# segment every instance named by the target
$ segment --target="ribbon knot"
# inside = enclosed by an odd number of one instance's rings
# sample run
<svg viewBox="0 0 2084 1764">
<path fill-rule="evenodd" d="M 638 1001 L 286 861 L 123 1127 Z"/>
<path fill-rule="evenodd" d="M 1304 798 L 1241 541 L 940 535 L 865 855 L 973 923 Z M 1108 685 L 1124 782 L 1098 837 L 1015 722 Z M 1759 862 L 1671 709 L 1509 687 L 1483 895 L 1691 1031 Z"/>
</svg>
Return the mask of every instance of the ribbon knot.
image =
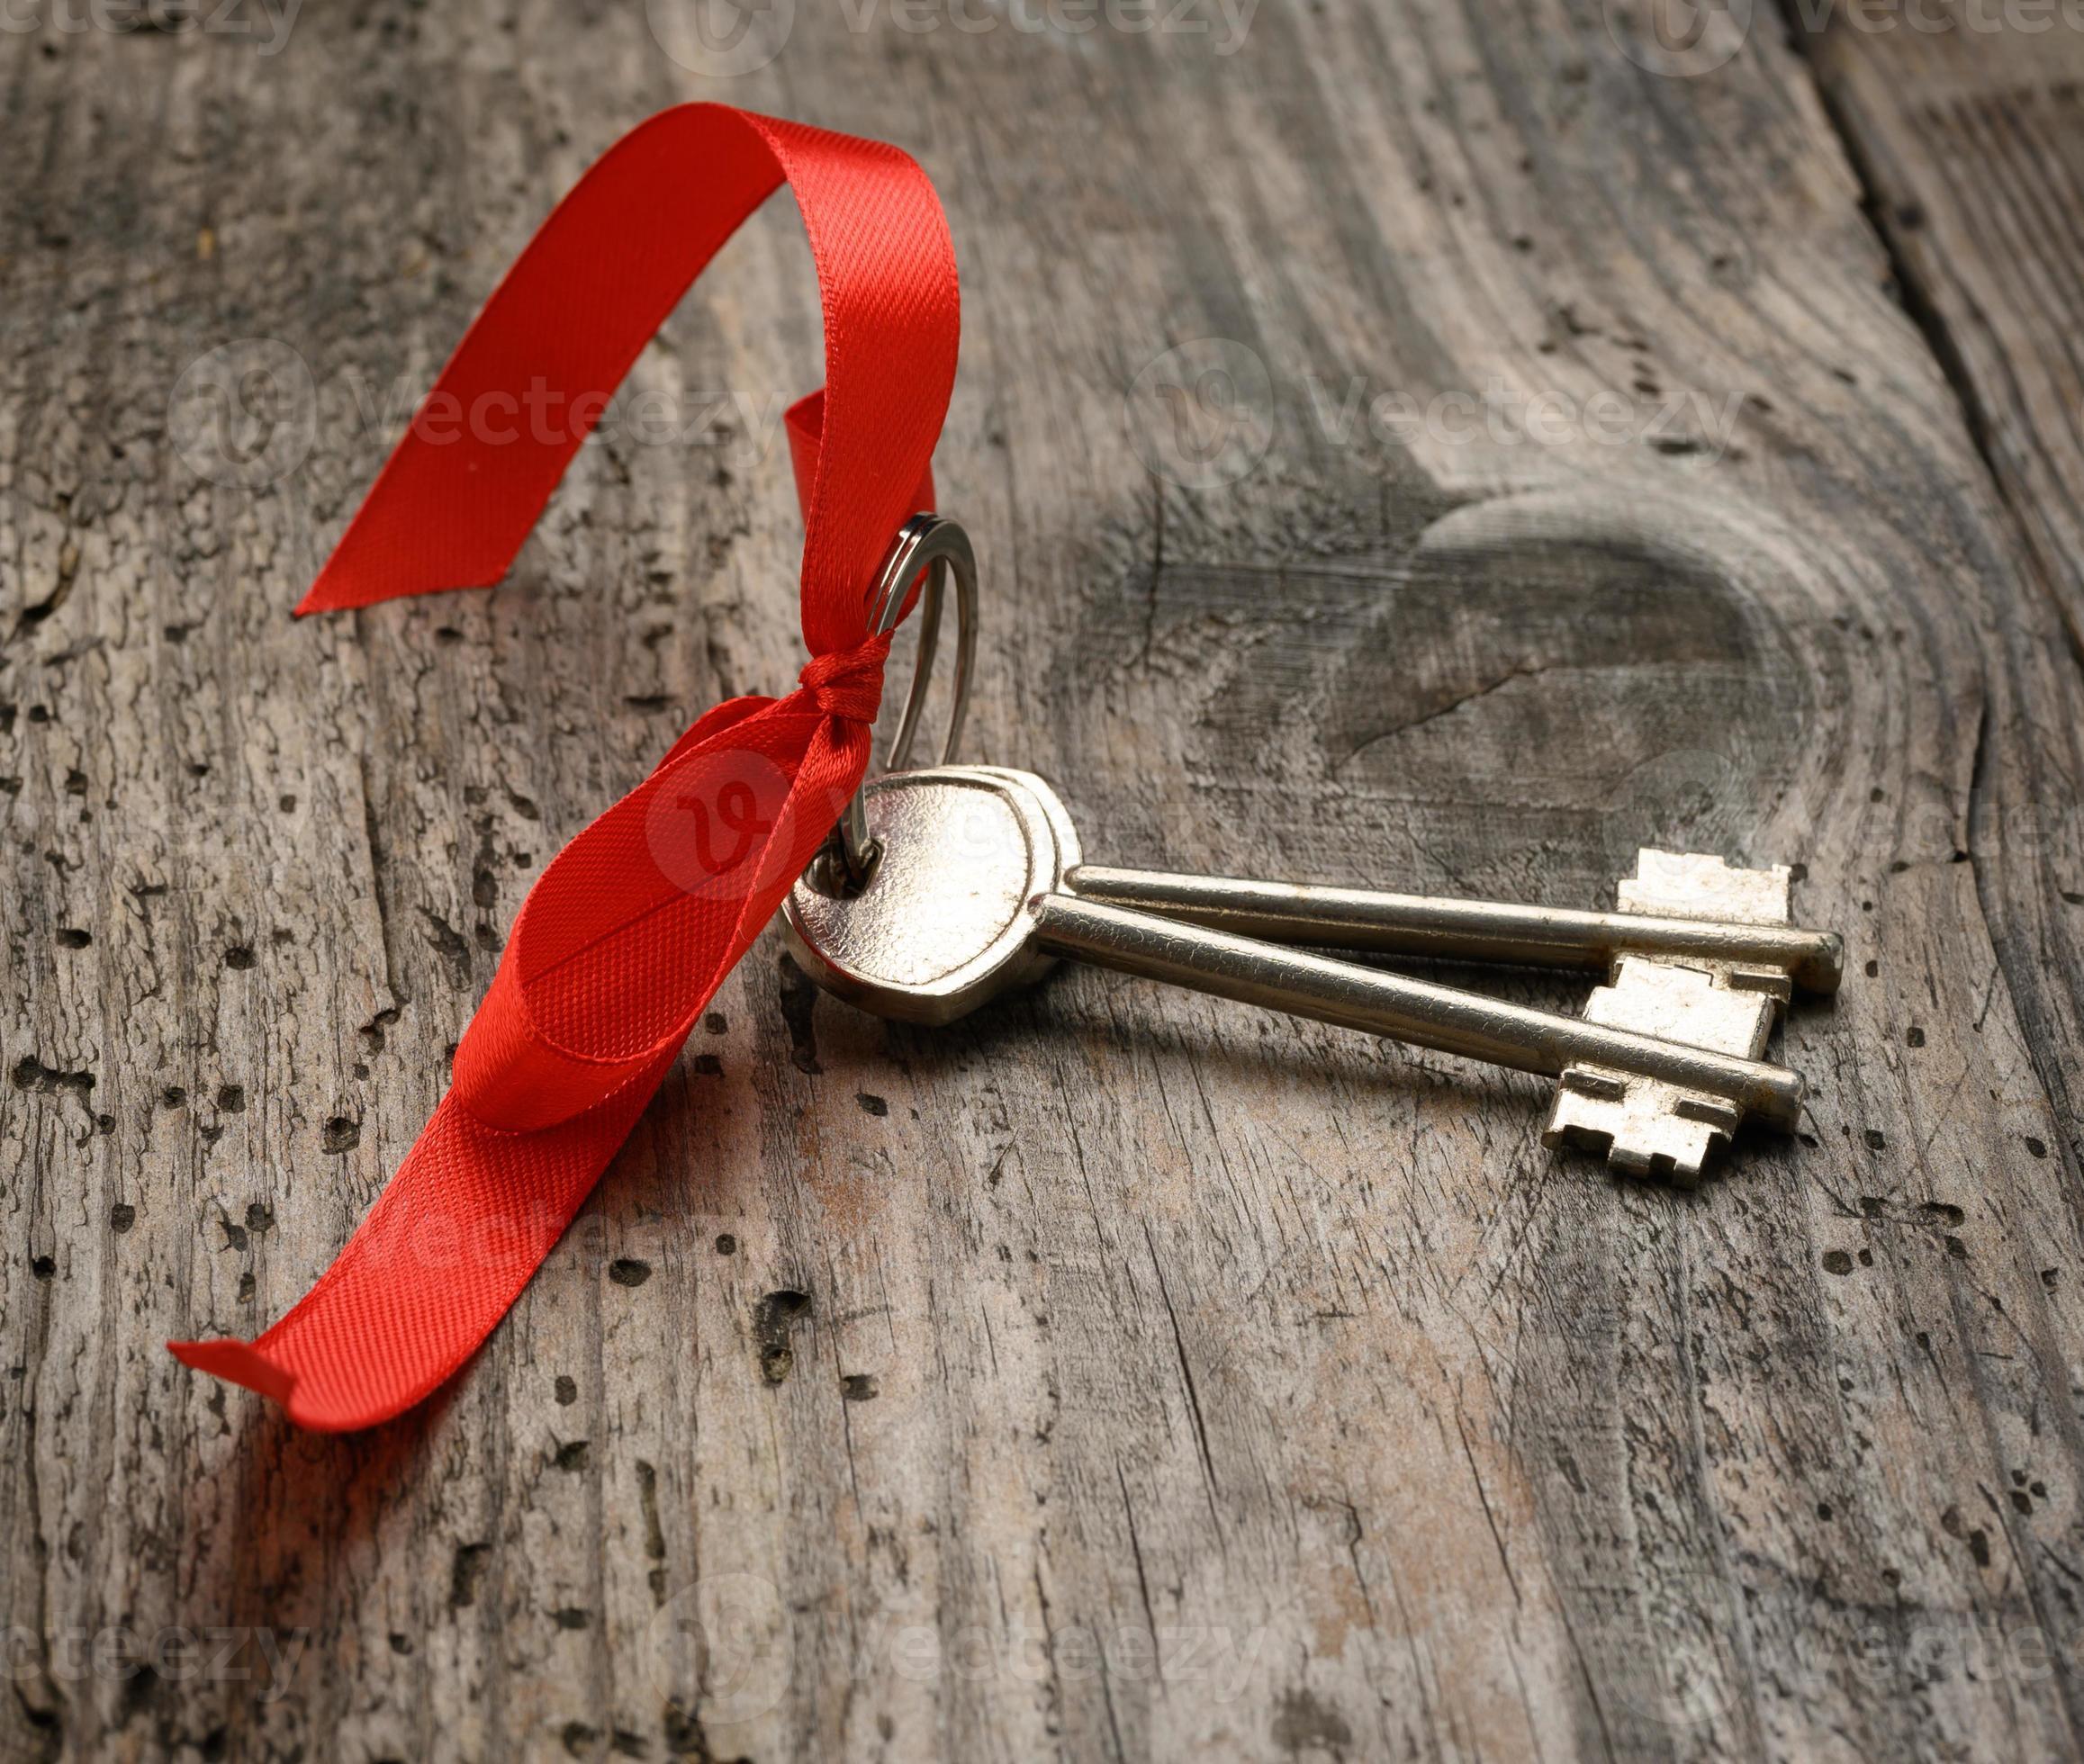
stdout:
<svg viewBox="0 0 2084 1764">
<path fill-rule="evenodd" d="M 867 637 L 852 648 L 815 656 L 799 672 L 799 683 L 822 712 L 858 724 L 872 727 L 880 706 L 885 666 L 891 645 L 891 634 L 888 633 Z"/>
</svg>

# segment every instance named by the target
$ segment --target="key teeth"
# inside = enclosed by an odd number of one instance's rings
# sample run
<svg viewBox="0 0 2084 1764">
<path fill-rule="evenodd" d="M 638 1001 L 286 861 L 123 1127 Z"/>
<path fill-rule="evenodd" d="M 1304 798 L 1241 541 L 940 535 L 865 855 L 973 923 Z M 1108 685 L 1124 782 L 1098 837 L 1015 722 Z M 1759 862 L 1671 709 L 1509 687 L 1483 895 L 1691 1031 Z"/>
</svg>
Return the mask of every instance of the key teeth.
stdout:
<svg viewBox="0 0 2084 1764">
<path fill-rule="evenodd" d="M 1547 1147 L 1573 1144 L 1601 1154 L 1616 1171 L 1692 1188 L 1710 1156 L 1733 1139 L 1743 1112 L 1727 1101 L 1658 1081 L 1574 1065 L 1561 1074 L 1542 1138 Z M 1622 955 L 1612 964 L 1608 985 L 1594 990 L 1584 1012 L 1586 1022 L 1754 1059 L 1762 1058 L 1774 1018 L 1791 993 L 1791 975 L 1774 967 L 1734 960 L 1698 960 Z M 1617 885 L 1617 904 L 1621 913 L 1775 925 L 1792 923 L 1792 871 L 1786 865 L 1756 870 L 1733 866 L 1719 855 L 1640 850 L 1635 877 Z"/>
<path fill-rule="evenodd" d="M 1616 901 L 1621 912 L 1771 924 L 1791 924 L 1791 868 L 1779 864 L 1761 870 L 1733 866 L 1718 854 L 1667 852 L 1654 847 L 1638 850 L 1637 876 L 1619 882 Z"/>
<path fill-rule="evenodd" d="M 1781 864 L 1759 870 L 1734 866 L 1717 854 L 1668 852 L 1654 847 L 1638 850 L 1637 875 L 1616 885 L 1619 911 L 1663 916 L 1778 925 L 1792 923 L 1792 869 Z M 1773 966 L 1716 960 L 1703 965 L 1731 990 L 1763 994 L 1772 999 L 1776 1011 L 1789 1003 L 1792 989 L 1791 974 Z"/>
<path fill-rule="evenodd" d="M 1683 1189 L 1697 1185 L 1709 1156 L 1729 1142 L 1738 1123 L 1738 1112 L 1718 1099 L 1695 1094 L 1648 1079 L 1629 1077 L 1575 1065 L 1564 1071 L 1541 1140 L 1549 1149 L 1568 1143 L 1603 1156 L 1610 1167 L 1626 1174 L 1652 1179 L 1663 1178 Z"/>
<path fill-rule="evenodd" d="M 1723 978 L 1731 991 L 1758 994 L 1770 999 L 1776 1014 L 1791 1003 L 1792 994 L 1792 976 L 1785 970 L 1773 968 L 1731 963 L 1723 968 Z"/>
</svg>

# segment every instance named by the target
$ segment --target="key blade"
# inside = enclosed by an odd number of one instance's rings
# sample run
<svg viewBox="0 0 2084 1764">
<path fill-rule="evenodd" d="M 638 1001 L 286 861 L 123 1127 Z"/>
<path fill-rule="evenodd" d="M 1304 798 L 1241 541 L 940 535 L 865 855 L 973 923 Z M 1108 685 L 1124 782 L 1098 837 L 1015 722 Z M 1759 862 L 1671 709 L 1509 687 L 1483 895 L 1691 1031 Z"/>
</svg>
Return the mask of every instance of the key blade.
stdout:
<svg viewBox="0 0 2084 1764">
<path fill-rule="evenodd" d="M 1067 873 L 1066 888 L 1080 897 L 1275 942 L 1438 958 L 1605 970 L 1622 955 L 1643 954 L 1722 965 L 1756 988 L 1786 998 L 1792 984 L 1818 994 L 1836 991 L 1843 975 L 1843 945 L 1836 934 L 1795 927 L 1784 920 L 1759 921 L 1697 909 L 1710 903 L 1751 913 L 1762 904 L 1736 888 L 1636 896 L 1623 885 L 1623 912 L 1602 912 L 1460 898 L 1412 896 L 1375 889 L 1081 865 Z M 1656 903 L 1667 897 L 1684 901 L 1687 911 L 1668 910 Z"/>
<path fill-rule="evenodd" d="M 1488 996 L 1062 894 L 1042 894 L 1028 903 L 1038 946 L 1051 954 L 1488 1063 L 1554 1076 L 1581 1064 L 1662 1081 L 1777 1123 L 1791 1124 L 1799 1113 L 1803 1084 L 1795 1073 L 1711 1047 L 1530 1009 Z"/>
</svg>

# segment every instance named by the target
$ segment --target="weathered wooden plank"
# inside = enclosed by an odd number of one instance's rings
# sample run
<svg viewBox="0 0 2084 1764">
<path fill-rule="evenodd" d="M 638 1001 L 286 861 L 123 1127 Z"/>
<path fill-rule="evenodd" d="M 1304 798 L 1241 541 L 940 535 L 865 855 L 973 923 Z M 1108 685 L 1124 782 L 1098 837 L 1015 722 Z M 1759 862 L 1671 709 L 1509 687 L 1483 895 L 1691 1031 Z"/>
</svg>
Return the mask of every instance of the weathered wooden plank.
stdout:
<svg viewBox="0 0 2084 1764">
<path fill-rule="evenodd" d="M 1879 197 L 1875 212 L 1942 359 L 1953 373 L 1980 442 L 2073 633 L 2084 632 L 2084 449 L 2076 416 L 2084 396 L 2075 322 L 2084 285 L 2077 211 L 2084 192 L 2084 40 L 2075 17 L 2052 10 L 2043 22 L 2032 7 L 1987 19 L 1964 7 L 1939 6 L 1921 28 L 1862 28 L 1829 14 L 1804 40 Z"/>
<path fill-rule="evenodd" d="M 2084 387 L 2077 320 L 2084 296 L 2079 206 L 2084 202 L 2084 38 L 2072 14 L 2018 9 L 1989 16 L 1944 5 L 1910 30 L 1906 20 L 1863 30 L 1831 14 L 1804 40 L 1875 196 L 1872 205 L 1910 302 L 1962 400 L 1975 436 L 2023 537 L 2027 575 L 2054 596 L 2074 655 L 2084 658 Z M 2002 918 L 2015 924 L 2023 1005 L 2042 1076 L 2064 1120 L 2076 1121 L 2079 1105 L 2072 1066 L 2058 1054 L 2077 1034 L 2077 776 L 2073 739 L 2053 730 L 2024 742 L 2025 775 L 2006 780 L 1992 799 L 1993 835 L 2019 850 Z M 2036 832 L 2051 824 L 2066 832 L 2044 850 L 2055 887 L 2035 873 Z M 2043 987 L 2036 971 L 2052 955 L 2061 978 Z M 2029 810 L 2021 798 L 2042 798 L 2050 807 Z"/>
<path fill-rule="evenodd" d="M 2076 1746 L 2078 1245 L 2077 668 L 2024 550 L 1890 269 L 1803 62 L 1762 33 L 1710 76 L 1660 79 L 1622 56 L 1628 17 L 1410 3 L 1316 14 L 1260 9 L 1235 54 L 1176 32 L 906 29 L 884 13 L 802 8 L 780 58 L 735 81 L 685 75 L 632 8 L 310 12 L 276 58 L 220 38 L 11 37 L 5 104 L 41 168 L 5 207 L 0 729 L 9 904 L 0 980 L 8 1402 L 0 1491 L 14 1697 L 0 1710 L 9 1755 L 668 1756 L 2014 1755 Z M 1538 1085 L 1099 976 L 1072 976 L 947 1031 L 895 1030 L 806 995 L 765 946 L 733 982 L 585 1216 L 467 1375 L 419 1417 L 357 1440 L 316 1441 L 165 1360 L 163 1336 L 265 1324 L 322 1267 L 423 1120 L 528 878 L 716 695 L 789 680 L 794 520 L 771 416 L 718 445 L 591 444 L 506 588 L 293 626 L 284 615 L 417 391 L 554 196 L 630 121 L 700 94 L 905 141 L 946 195 L 966 270 L 965 364 L 940 472 L 992 577 L 979 750 L 1060 777 L 1098 853 L 1588 900 L 1652 837 L 1805 864 L 1804 910 L 1852 933 L 1856 983 L 1787 1034 L 1818 1095 L 1800 1143 L 1756 1143 L 1696 1197 L 1632 1189 L 1534 1147 Z M 778 210 L 730 248 L 637 373 L 693 415 L 722 393 L 767 413 L 815 371 L 817 308 L 793 219 Z M 313 376 L 310 454 L 273 482 L 216 482 L 167 430 L 176 379 L 210 349 L 277 337 Z M 74 1641 L 118 1626 L 309 1632 L 277 1679 L 76 1671 Z"/>
</svg>

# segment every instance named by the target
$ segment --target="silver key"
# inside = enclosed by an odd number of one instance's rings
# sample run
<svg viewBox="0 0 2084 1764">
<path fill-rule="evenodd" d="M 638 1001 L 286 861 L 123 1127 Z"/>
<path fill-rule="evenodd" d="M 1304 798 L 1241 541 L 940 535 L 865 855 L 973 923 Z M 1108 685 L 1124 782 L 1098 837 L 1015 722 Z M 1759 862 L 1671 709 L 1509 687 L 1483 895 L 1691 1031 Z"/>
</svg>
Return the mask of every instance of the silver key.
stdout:
<svg viewBox="0 0 2084 1764">
<path fill-rule="evenodd" d="M 1710 916 L 1660 898 L 1655 906 L 1639 884 L 1621 884 L 1622 903 L 1633 911 L 1596 912 L 1448 897 L 1430 897 L 1311 884 L 1292 884 L 1078 865 L 1065 878 L 1068 890 L 1080 896 L 1282 943 L 1471 960 L 1607 970 L 1624 956 L 1660 957 L 1728 972 L 1734 981 L 1785 1000 L 1791 985 L 1819 994 L 1836 993 L 1843 977 L 1843 940 L 1837 934 L 1791 926 L 1782 920 L 1744 920 L 1735 911 L 1751 904 L 1739 896 L 1719 904 L 1732 908 L 1728 917 Z M 1731 878 L 1755 878 L 1759 872 L 1731 870 L 1719 860 L 1674 859 L 1670 854 L 1645 850 L 1645 868 L 1656 859 L 1666 865 L 1714 862 Z"/>
<path fill-rule="evenodd" d="M 1763 1058 L 1773 1022 L 1794 987 L 1835 994 L 1843 977 L 1844 941 L 1837 934 L 1792 926 L 1790 870 L 1734 868 L 1719 857 L 1641 850 L 1636 877 L 1618 885 L 1619 912 L 1606 913 L 1385 894 L 1366 890 L 1080 867 L 1066 878 L 1071 892 L 1275 940 L 1476 960 L 1608 968 L 1609 979 L 1588 1001 L 1585 1021 L 1753 1059 Z M 1583 1145 L 1630 1174 L 1666 1173 L 1683 1184 L 1696 1179 L 1711 1152 L 1732 1138 L 1741 1115 L 1728 1102 L 1652 1078 L 1631 1079 L 1588 1063 L 1572 1063 L 1559 1076 L 1543 1143 Z"/>
<path fill-rule="evenodd" d="M 1002 769 L 949 767 L 887 775 L 867 786 L 866 819 L 880 852 L 865 888 L 849 893 L 826 865 L 814 865 L 789 896 L 784 921 L 795 957 L 824 988 L 880 1015 L 927 1024 L 953 1021 L 1008 987 L 1036 980 L 1058 957 L 1068 957 L 1424 1047 L 1553 1076 L 1575 1067 L 1610 1074 L 1624 1089 L 1650 1084 L 1788 1128 L 1797 1120 L 1803 1093 L 1800 1076 L 1775 1065 L 1529 1008 L 1081 896 L 1074 881 L 1083 856 L 1069 813 L 1042 779 Z"/>
<path fill-rule="evenodd" d="M 1763 1058 L 1773 1023 L 1795 987 L 1835 994 L 1843 977 L 1843 938 L 1792 925 L 1790 869 L 1737 869 L 1719 857 L 1642 850 L 1635 876 L 1617 886 L 1619 912 L 1610 913 L 1078 865 L 1066 873 L 1065 891 L 1269 940 L 1527 965 L 1607 968 L 1609 981 L 1591 994 L 1585 1022 L 1755 1060 Z M 1691 1186 L 1712 1152 L 1733 1138 L 1742 1113 L 1730 1101 L 1660 1079 L 1574 1062 L 1562 1072 L 1542 1137 L 1544 1145 L 1575 1144 L 1602 1154 L 1614 1167 L 1634 1174 L 1661 1174 Z M 982 767 L 1037 786 L 1054 802 L 1053 794 L 1033 775 Z"/>
</svg>

